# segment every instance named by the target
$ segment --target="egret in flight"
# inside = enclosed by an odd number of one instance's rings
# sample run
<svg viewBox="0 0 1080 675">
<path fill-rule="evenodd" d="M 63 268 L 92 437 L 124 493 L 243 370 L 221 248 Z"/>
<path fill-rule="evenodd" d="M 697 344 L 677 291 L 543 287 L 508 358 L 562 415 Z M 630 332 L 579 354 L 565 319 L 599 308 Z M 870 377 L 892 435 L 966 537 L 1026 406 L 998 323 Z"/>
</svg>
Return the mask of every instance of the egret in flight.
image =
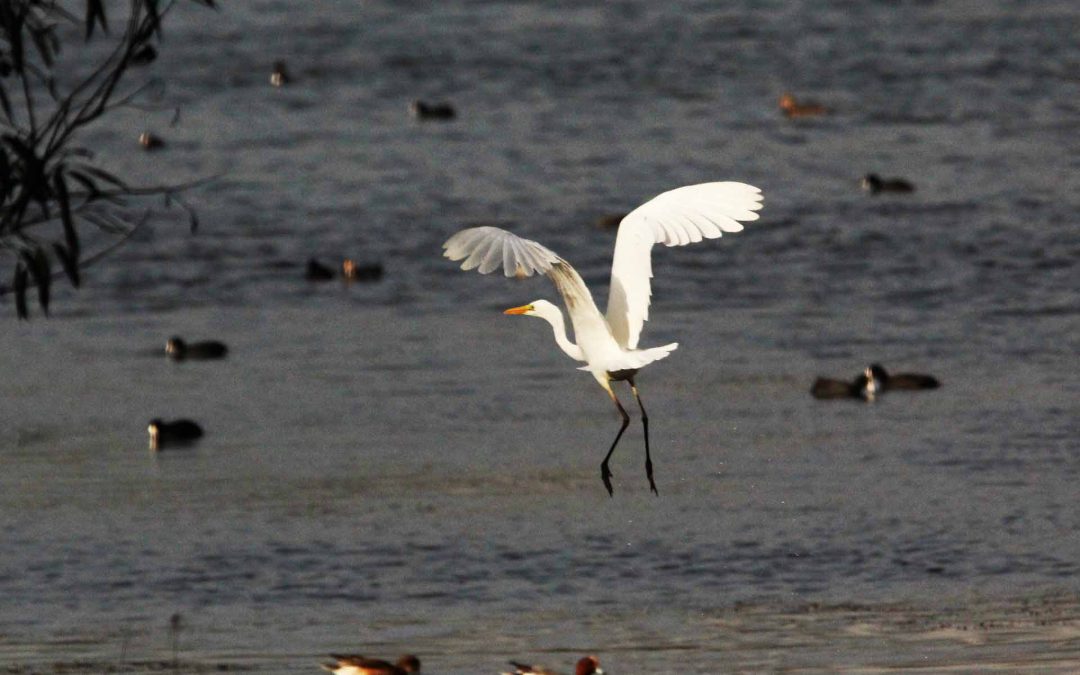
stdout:
<svg viewBox="0 0 1080 675">
<path fill-rule="evenodd" d="M 462 269 L 488 274 L 501 268 L 507 277 L 525 278 L 537 273 L 549 276 L 562 297 L 572 324 L 576 343 L 568 338 L 562 311 L 552 303 L 542 299 L 504 311 L 508 314 L 540 317 L 552 325 L 556 344 L 572 359 L 587 364 L 578 369 L 590 372 L 614 403 L 623 422 L 601 465 L 601 478 L 610 496 L 613 492 L 608 461 L 628 425 L 629 417 L 612 388 L 612 381 L 627 381 L 641 411 L 645 442 L 645 470 L 652 492 L 657 495 L 648 440 L 648 419 L 634 379 L 640 368 L 668 356 L 678 346 L 677 342 L 650 348 L 638 348 L 639 335 L 647 318 L 651 292 L 651 250 L 654 244 L 680 246 L 743 230 L 740 221 L 758 220 L 762 197 L 760 189 L 739 182 L 713 182 L 682 187 L 661 194 L 626 215 L 621 221 L 616 239 L 606 315 L 601 314 L 582 278 L 566 260 L 542 245 L 493 226 L 467 228 L 454 234 L 443 246 L 445 257 L 455 261 L 463 259 Z"/>
</svg>

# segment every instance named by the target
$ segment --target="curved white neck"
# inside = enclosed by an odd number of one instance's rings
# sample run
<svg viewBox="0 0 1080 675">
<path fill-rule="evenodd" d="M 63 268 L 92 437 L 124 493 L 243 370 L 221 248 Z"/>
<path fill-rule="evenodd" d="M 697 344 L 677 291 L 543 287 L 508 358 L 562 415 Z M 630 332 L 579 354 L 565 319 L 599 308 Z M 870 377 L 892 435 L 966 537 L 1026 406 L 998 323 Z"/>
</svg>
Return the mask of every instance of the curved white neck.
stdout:
<svg viewBox="0 0 1080 675">
<path fill-rule="evenodd" d="M 554 308 L 554 312 L 548 313 L 536 314 L 551 324 L 556 342 L 561 349 L 572 359 L 583 362 L 587 360 L 581 348 L 577 345 L 569 340 L 566 331 L 564 318 L 562 313 L 558 308 Z"/>
</svg>

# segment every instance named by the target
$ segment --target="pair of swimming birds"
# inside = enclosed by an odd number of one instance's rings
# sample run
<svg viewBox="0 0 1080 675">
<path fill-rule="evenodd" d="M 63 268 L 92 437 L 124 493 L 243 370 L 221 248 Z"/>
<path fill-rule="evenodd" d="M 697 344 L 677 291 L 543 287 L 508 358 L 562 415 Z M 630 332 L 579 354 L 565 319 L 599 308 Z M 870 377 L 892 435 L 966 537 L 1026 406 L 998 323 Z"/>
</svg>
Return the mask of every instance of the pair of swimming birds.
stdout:
<svg viewBox="0 0 1080 675">
<path fill-rule="evenodd" d="M 940 387 L 940 382 L 931 375 L 912 373 L 889 374 L 881 364 L 876 363 L 869 366 L 852 381 L 846 381 L 819 377 L 812 386 L 811 393 L 817 399 L 833 399 L 852 398 L 873 401 L 886 391 L 907 390 L 907 391 L 933 389 Z"/>
<path fill-rule="evenodd" d="M 404 655 L 395 663 L 365 657 L 361 655 L 351 655 L 333 654 L 334 663 L 322 664 L 323 669 L 339 675 L 412 675 L 420 673 L 420 661 L 415 655 Z M 542 666 L 510 661 L 513 671 L 501 675 L 558 675 L 557 673 Z M 604 671 L 600 667 L 598 658 L 594 656 L 587 656 L 580 659 L 575 666 L 574 675 L 603 675 Z"/>
</svg>

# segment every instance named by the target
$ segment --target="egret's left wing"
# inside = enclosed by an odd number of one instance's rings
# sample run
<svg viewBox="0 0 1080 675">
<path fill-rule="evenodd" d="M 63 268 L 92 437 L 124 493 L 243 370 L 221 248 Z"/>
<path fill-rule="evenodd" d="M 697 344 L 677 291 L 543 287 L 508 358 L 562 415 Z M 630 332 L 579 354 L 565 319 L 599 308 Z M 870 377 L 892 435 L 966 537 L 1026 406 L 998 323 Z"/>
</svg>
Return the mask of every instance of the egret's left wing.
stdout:
<svg viewBox="0 0 1080 675">
<path fill-rule="evenodd" d="M 455 261 L 465 259 L 460 268 L 467 270 L 478 268 L 479 273 L 488 274 L 502 266 L 506 277 L 528 277 L 535 273 L 549 274 L 554 264 L 562 262 L 561 258 L 549 249 L 536 242 L 519 237 L 503 229 L 491 226 L 482 226 L 464 229 L 451 236 L 443 245 L 445 257 Z"/>
<path fill-rule="evenodd" d="M 714 182 L 682 187 L 663 193 L 635 209 L 622 220 L 616 239 L 606 317 L 614 337 L 625 349 L 636 349 L 643 324 L 647 319 L 651 293 L 651 250 L 654 244 L 662 243 L 668 246 L 679 246 L 719 237 L 725 232 L 739 232 L 744 228 L 738 221 L 752 221 L 760 218 L 757 212 L 762 206 L 762 195 L 758 188 L 738 182 Z"/>
</svg>

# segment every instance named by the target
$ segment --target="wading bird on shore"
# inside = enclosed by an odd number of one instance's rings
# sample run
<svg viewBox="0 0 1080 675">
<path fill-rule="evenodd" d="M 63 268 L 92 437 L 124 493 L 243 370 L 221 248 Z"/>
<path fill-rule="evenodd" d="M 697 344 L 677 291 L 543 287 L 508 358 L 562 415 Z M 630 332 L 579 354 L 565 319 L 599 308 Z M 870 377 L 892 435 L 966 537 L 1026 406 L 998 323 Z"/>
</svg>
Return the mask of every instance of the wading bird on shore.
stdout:
<svg viewBox="0 0 1080 675">
<path fill-rule="evenodd" d="M 601 314 L 582 278 L 568 262 L 544 246 L 496 227 L 486 226 L 463 229 L 444 242 L 445 257 L 455 261 L 464 259 L 462 270 L 477 269 L 483 275 L 502 268 L 507 277 L 525 278 L 537 273 L 548 275 L 561 294 L 573 325 L 576 344 L 567 337 L 563 315 L 555 305 L 543 299 L 507 310 L 506 314 L 537 316 L 551 324 L 557 345 L 572 359 L 588 364 L 579 369 L 589 371 L 615 404 L 623 423 L 602 463 L 600 476 L 610 496 L 613 492 L 608 462 L 629 422 L 629 416 L 612 390 L 611 381 L 627 381 L 641 410 L 646 449 L 646 472 L 652 492 L 656 493 L 648 439 L 648 418 L 633 378 L 642 367 L 667 356 L 679 345 L 672 343 L 659 347 L 638 349 L 638 341 L 650 304 L 651 250 L 654 244 L 680 246 L 743 230 L 739 221 L 756 221 L 762 200 L 760 189 L 738 182 L 715 182 L 682 187 L 665 192 L 635 209 L 622 220 L 616 239 L 606 316 Z"/>
<path fill-rule="evenodd" d="M 502 675 L 560 675 L 556 671 L 550 670 L 542 666 L 526 664 L 514 661 L 509 661 L 510 665 L 514 667 L 514 672 L 503 672 Z M 574 675 L 604 675 L 604 671 L 601 669 L 599 661 L 596 656 L 587 656 L 579 660 L 575 666 Z"/>
<path fill-rule="evenodd" d="M 330 656 L 336 661 L 331 664 L 320 664 L 324 670 L 332 672 L 336 675 L 407 675 L 420 673 L 420 660 L 414 655 L 404 655 L 394 664 L 378 659 L 367 658 L 361 655 L 352 654 L 348 655 L 334 654 Z"/>
</svg>

